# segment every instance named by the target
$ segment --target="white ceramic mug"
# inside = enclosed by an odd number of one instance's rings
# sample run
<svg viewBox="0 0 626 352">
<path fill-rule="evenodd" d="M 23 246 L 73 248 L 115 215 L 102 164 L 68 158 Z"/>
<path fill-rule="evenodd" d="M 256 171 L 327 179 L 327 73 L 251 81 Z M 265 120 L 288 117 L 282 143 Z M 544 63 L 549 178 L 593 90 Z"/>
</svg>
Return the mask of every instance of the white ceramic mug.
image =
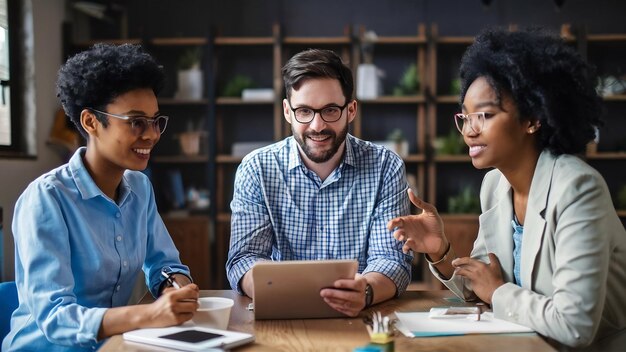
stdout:
<svg viewBox="0 0 626 352">
<path fill-rule="evenodd" d="M 201 297 L 198 301 L 200 306 L 192 318 L 193 323 L 198 326 L 214 328 L 223 330 L 227 330 L 230 317 L 230 313 L 234 303 L 232 299 L 220 297 Z"/>
</svg>

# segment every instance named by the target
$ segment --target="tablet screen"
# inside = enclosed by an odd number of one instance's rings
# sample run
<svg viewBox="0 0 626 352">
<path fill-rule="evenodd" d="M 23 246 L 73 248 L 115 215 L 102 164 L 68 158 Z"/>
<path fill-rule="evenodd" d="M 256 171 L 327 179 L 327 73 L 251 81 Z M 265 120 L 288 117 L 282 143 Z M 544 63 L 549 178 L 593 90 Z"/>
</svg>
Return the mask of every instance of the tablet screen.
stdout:
<svg viewBox="0 0 626 352">
<path fill-rule="evenodd" d="M 186 330 L 175 333 L 161 336 L 158 337 L 162 338 L 175 340 L 190 343 L 197 343 L 202 342 L 213 339 L 222 337 L 225 335 L 216 334 L 208 332 L 196 330 Z"/>
</svg>

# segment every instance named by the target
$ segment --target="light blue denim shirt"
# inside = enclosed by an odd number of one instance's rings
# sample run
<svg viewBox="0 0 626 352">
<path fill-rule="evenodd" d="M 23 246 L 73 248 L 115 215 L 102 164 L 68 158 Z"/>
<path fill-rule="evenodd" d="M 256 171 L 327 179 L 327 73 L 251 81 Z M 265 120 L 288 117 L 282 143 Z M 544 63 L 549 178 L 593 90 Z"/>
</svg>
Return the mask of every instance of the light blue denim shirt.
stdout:
<svg viewBox="0 0 626 352">
<path fill-rule="evenodd" d="M 302 163 L 296 141 L 292 137 L 253 152 L 244 158 L 236 175 L 232 208 L 230 249 L 226 269 L 231 287 L 241 293 L 239 281 L 258 259 L 280 260 L 358 259 L 360 273 L 377 272 L 389 277 L 396 285 L 398 295 L 405 291 L 411 279 L 411 255 L 402 254 L 402 242 L 395 240 L 386 225 L 390 219 L 409 214 L 408 186 L 403 162 L 395 153 L 347 134 L 344 158 L 339 166 L 323 181 Z"/>
<path fill-rule="evenodd" d="M 101 192 L 89 174 L 82 161 L 86 148 L 80 148 L 68 163 L 41 176 L 30 184 L 16 203 L 12 228 L 15 239 L 15 274 L 20 304 L 11 319 L 11 331 L 4 340 L 1 350 L 68 351 L 92 350 L 100 346 L 97 336 L 106 308 L 123 306 L 128 303 L 136 279 L 142 268 L 146 276 L 146 283 L 155 297 L 163 278 L 159 273 L 164 266 L 170 266 L 172 270 L 189 275 L 188 268 L 180 263 L 179 255 L 157 211 L 152 187 L 148 178 L 140 172 L 126 170 L 119 187 L 119 199 L 117 204 Z"/>
<path fill-rule="evenodd" d="M 522 241 L 524 226 L 520 225 L 518 220 L 515 215 L 511 223 L 514 231 L 513 233 L 514 247 L 513 251 L 514 267 L 514 277 L 516 285 L 522 286 L 521 277 L 521 263 Z"/>
</svg>

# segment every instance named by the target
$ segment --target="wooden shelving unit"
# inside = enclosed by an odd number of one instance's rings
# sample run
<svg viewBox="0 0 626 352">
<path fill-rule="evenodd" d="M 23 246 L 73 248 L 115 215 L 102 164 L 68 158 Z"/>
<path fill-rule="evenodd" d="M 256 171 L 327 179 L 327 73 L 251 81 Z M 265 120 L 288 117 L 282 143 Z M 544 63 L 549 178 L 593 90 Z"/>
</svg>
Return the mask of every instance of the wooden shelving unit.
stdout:
<svg viewBox="0 0 626 352">
<path fill-rule="evenodd" d="M 211 32 L 205 36 L 114 39 L 105 41 L 113 44 L 140 43 L 164 52 L 179 52 L 189 47 L 200 46 L 204 50 L 203 67 L 206 73 L 206 93 L 204 99 L 188 100 L 160 97 L 159 103 L 163 111 L 176 117 L 176 124 L 182 124 L 186 116 L 202 116 L 209 139 L 198 156 L 180 156 L 176 144 L 164 145 L 162 152 L 152 158 L 157 173 L 177 168 L 194 175 L 190 182 L 201 181 L 211 191 L 211 210 L 205 214 L 189 216 L 189 225 L 195 230 L 205 219 L 213 231 L 209 238 L 211 258 L 210 288 L 227 288 L 224 267 L 230 235 L 230 204 L 235 171 L 243 157 L 231 155 L 232 143 L 258 140 L 277 141 L 292 133 L 284 120 L 282 108 L 283 86 L 280 70 L 286 60 L 299 51 L 312 47 L 328 48 L 337 51 L 352 68 L 356 79 L 358 65 L 363 61 L 360 50 L 365 28 L 354 34 L 350 25 L 336 36 L 286 36 L 279 25 L 273 25 L 271 36 L 245 37 L 221 36 Z M 418 93 L 408 96 L 392 96 L 388 89 L 377 99 L 358 100 L 358 115 L 351 127 L 351 133 L 366 140 L 382 140 L 389 127 L 401 127 L 409 141 L 409 154 L 403 157 L 408 174 L 415 176 L 419 195 L 436 205 L 443 217 L 447 232 L 460 243 L 457 253 L 467 252 L 477 232 L 478 214 L 448 214 L 446 198 L 458 192 L 454 188 L 465 182 L 478 190 L 484 171 L 474 169 L 468 155 L 436 155 L 433 145 L 436 138 L 444 135 L 455 126 L 451 115 L 458 110 L 459 96 L 451 91 L 450 80 L 457 76 L 461 53 L 475 40 L 472 36 L 439 36 L 437 25 L 419 25 L 415 34 L 380 36 L 373 42 L 375 47 L 374 64 L 391 73 L 387 80 L 394 83 L 399 77 L 397 63 L 415 63 L 420 83 Z M 237 74 L 258 75 L 261 86 L 271 87 L 274 93 L 273 100 L 249 100 L 221 95 L 224 83 Z M 569 27 L 563 32 L 565 40 L 588 50 L 582 54 L 596 59 L 595 46 L 617 45 L 626 46 L 626 34 L 602 34 L 572 35 Z M 626 150 L 607 150 L 603 144 L 608 140 L 601 138 L 599 145 L 591 145 L 586 155 L 591 164 L 598 163 L 607 169 L 602 173 L 625 169 Z M 603 97 L 605 102 L 623 114 L 626 110 L 626 93 Z M 610 190 L 616 192 L 625 175 L 615 179 L 607 178 Z M 185 232 L 185 217 L 167 221 L 170 226 L 176 226 Z M 86 48 L 101 40 L 72 43 L 74 48 Z M 626 219 L 626 209 L 617 212 L 622 219 Z M 168 128 L 167 133 L 174 135 L 180 131 Z M 425 285 L 435 285 L 428 278 Z M 620 128 L 626 124 L 622 118 Z"/>
</svg>

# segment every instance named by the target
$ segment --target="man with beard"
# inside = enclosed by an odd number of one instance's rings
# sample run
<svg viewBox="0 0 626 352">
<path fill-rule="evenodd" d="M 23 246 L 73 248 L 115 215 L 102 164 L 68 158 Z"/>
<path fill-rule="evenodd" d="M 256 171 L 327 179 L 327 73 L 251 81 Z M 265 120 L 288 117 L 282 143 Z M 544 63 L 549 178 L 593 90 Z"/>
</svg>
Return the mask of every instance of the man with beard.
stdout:
<svg viewBox="0 0 626 352">
<path fill-rule="evenodd" d="M 232 203 L 231 238 L 226 270 L 232 288 L 238 292 L 253 297 L 253 283 L 250 269 L 258 260 L 297 260 L 358 259 L 359 273 L 354 279 L 336 281 L 334 287 L 321 290 L 320 294 L 331 307 L 349 316 L 355 316 L 369 305 L 389 299 L 404 292 L 410 281 L 411 254 L 403 254 L 400 242 L 394 243 L 391 233 L 386 227 L 386 222 L 397 216 L 408 214 L 409 210 L 404 164 L 398 156 L 388 150 L 357 138 L 347 133 L 349 124 L 356 116 L 357 104 L 353 97 L 354 84 L 351 71 L 333 51 L 310 49 L 297 54 L 286 63 L 282 70 L 286 93 L 283 103 L 284 117 L 291 126 L 293 136 L 246 155 L 237 171 Z"/>
</svg>

